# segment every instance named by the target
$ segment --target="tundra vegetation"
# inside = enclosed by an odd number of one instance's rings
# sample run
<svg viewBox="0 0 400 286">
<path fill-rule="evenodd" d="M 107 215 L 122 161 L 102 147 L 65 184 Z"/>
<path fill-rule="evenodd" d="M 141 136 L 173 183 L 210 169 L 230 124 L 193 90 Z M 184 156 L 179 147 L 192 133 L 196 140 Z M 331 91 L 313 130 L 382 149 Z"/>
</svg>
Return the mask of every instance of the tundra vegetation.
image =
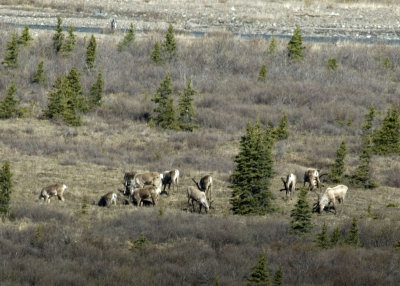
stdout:
<svg viewBox="0 0 400 286">
<path fill-rule="evenodd" d="M 8 45 L 19 32 L 1 26 L 0 52 L 11 61 L 0 66 L 0 100 L 5 100 L 8 88 L 15 82 L 12 105 L 22 111 L 0 121 L 0 163 L 10 162 L 7 174 L 11 174 L 12 192 L 5 193 L 2 180 L 1 198 L 8 214 L 0 229 L 1 258 L 0 279 L 4 284 L 130 285 L 133 281 L 146 285 L 209 285 L 217 281 L 221 285 L 246 285 L 255 268 L 261 251 L 265 250 L 266 270 L 284 285 L 320 285 L 330 281 L 337 285 L 397 285 L 400 275 L 397 270 L 400 259 L 400 201 L 398 197 L 400 165 L 396 146 L 384 147 L 382 138 L 391 138 L 390 142 L 398 145 L 396 138 L 400 60 L 398 47 L 383 43 L 367 44 L 340 42 L 336 44 L 302 42 L 303 60 L 293 60 L 288 55 L 288 40 L 275 38 L 272 50 L 272 40 L 260 38 L 242 39 L 225 32 L 216 32 L 195 39 L 181 34 L 165 37 L 170 31 L 136 34 L 135 44 L 117 50 L 125 35 L 119 33 L 90 35 L 76 32 L 75 48 L 67 54 L 60 52 L 64 40 L 63 31 L 36 31 L 28 46 L 17 45 L 17 58 Z M 321 215 L 310 213 L 316 196 L 309 191 L 294 192 L 292 200 L 286 201 L 279 191 L 282 185 L 281 177 L 291 173 L 301 179 L 307 167 L 330 171 L 338 155 L 334 151 L 345 141 L 343 184 L 350 185 L 345 204 L 338 205 L 338 215 L 323 211 Z M 175 168 L 180 169 L 180 190 L 168 196 L 160 195 L 154 207 L 139 207 L 119 203 L 109 208 L 97 207 L 99 197 L 109 192 L 117 193 L 126 170 L 162 172 Z M 207 214 L 187 213 L 187 186 L 194 186 L 190 178 L 213 173 L 213 203 Z M 171 128 L 158 124 L 157 102 L 151 101 L 167 74 L 170 78 L 167 103 L 178 119 L 181 115 L 186 121 Z M 49 204 L 39 204 L 38 193 L 41 187 L 59 180 L 69 186 L 63 202 L 56 200 Z M 178 109 L 180 92 L 190 87 L 197 92 L 189 92 L 193 111 Z M 158 41 L 162 63 L 155 63 L 151 50 Z M 42 73 L 47 81 L 31 82 L 43 60 Z M 259 67 L 263 64 L 267 66 L 265 81 L 258 80 Z M 337 68 L 328 70 L 325 63 L 331 58 L 337 59 Z M 314 242 L 328 238 L 328 249 Z M 289 132 L 274 131 L 282 127 Z"/>
</svg>

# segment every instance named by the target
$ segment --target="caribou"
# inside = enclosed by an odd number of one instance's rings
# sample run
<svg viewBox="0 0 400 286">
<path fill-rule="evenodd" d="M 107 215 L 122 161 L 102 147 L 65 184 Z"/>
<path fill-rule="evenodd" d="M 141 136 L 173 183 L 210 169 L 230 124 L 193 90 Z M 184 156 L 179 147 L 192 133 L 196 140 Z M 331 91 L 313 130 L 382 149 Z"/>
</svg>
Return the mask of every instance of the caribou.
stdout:
<svg viewBox="0 0 400 286">
<path fill-rule="evenodd" d="M 100 199 L 98 203 L 98 206 L 110 207 L 112 204 L 117 205 L 117 194 L 113 192 L 108 192 L 107 194 L 103 195 Z"/>
<path fill-rule="evenodd" d="M 63 193 L 68 187 L 64 184 L 51 184 L 53 185 L 49 185 L 43 188 L 40 193 L 39 198 L 40 199 L 44 200 L 46 202 L 50 203 L 50 198 L 54 196 L 57 196 L 59 200 L 64 201 Z"/>
<path fill-rule="evenodd" d="M 167 185 L 168 187 L 168 193 L 166 194 L 170 194 L 169 193 L 171 185 L 172 183 L 173 187 L 173 191 L 175 185 L 176 187 L 177 192 L 179 189 L 179 170 L 175 169 L 173 170 L 163 172 L 162 184 L 163 186 L 163 192 L 165 192 Z"/>
<path fill-rule="evenodd" d="M 344 203 L 344 200 L 348 190 L 348 187 L 344 185 L 337 185 L 339 186 L 332 187 L 328 187 L 325 191 L 321 198 L 318 194 L 318 201 L 316 205 L 317 211 L 321 214 L 325 207 L 330 205 L 331 203 L 333 206 L 334 212 L 336 215 L 336 200 L 340 203 Z"/>
<path fill-rule="evenodd" d="M 189 205 L 191 200 L 191 203 L 193 211 L 194 211 L 194 201 L 196 201 L 199 205 L 199 212 L 200 214 L 203 206 L 205 209 L 206 214 L 207 213 L 209 209 L 209 207 L 206 196 L 206 193 L 200 190 L 195 187 L 191 186 L 190 185 L 187 189 L 188 206 Z"/>
<path fill-rule="evenodd" d="M 127 172 L 129 173 L 125 173 L 124 180 L 124 185 L 126 189 L 124 194 L 127 195 L 131 192 L 131 189 L 135 189 L 144 187 L 146 185 L 150 185 L 158 187 L 162 187 L 162 182 L 163 174 L 161 174 L 157 172 L 146 172 L 142 173 L 134 172 Z"/>
<path fill-rule="evenodd" d="M 292 199 L 292 192 L 293 194 L 296 189 L 296 186 L 297 178 L 295 174 L 291 173 L 287 175 L 286 180 L 282 177 L 281 178 L 282 181 L 284 185 L 284 188 L 279 191 L 281 191 L 285 190 L 286 192 L 286 199 Z"/>
<path fill-rule="evenodd" d="M 131 196 L 136 202 L 139 207 L 143 205 L 143 201 L 151 201 L 154 207 L 156 204 L 157 199 L 160 191 L 160 187 L 152 186 L 143 186 L 145 187 L 135 189 L 132 191 Z"/>
<path fill-rule="evenodd" d="M 204 192 L 205 193 L 208 200 L 211 203 L 212 182 L 213 181 L 211 175 L 206 175 L 201 178 L 199 184 L 193 177 L 192 179 L 200 191 Z"/>
<path fill-rule="evenodd" d="M 308 184 L 309 190 L 314 191 L 317 189 L 319 189 L 323 186 L 320 180 L 323 176 L 328 175 L 326 174 L 320 174 L 320 170 L 310 168 L 306 170 L 304 176 L 304 181 L 303 186 L 304 188 L 307 182 Z"/>
</svg>

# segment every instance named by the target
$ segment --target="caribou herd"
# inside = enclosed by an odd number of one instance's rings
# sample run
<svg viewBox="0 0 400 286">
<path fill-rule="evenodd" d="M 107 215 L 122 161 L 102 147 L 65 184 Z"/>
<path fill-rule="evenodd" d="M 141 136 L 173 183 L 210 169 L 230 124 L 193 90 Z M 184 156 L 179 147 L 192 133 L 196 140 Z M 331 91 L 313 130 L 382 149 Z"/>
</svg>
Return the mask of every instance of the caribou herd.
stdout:
<svg viewBox="0 0 400 286">
<path fill-rule="evenodd" d="M 169 195 L 179 192 L 179 182 L 180 172 L 176 169 L 160 172 L 139 172 L 133 171 L 129 172 L 125 172 L 123 179 L 124 190 L 120 190 L 125 202 L 135 204 L 139 207 L 148 204 L 155 206 L 161 194 Z M 303 189 L 308 185 L 308 190 L 317 195 L 317 200 L 313 206 L 313 211 L 321 214 L 325 210 L 333 210 L 336 215 L 337 211 L 337 203 L 343 203 L 348 189 L 346 185 L 338 185 L 334 187 L 329 187 L 324 191 L 320 191 L 324 186 L 320 179 L 327 174 L 321 174 L 319 169 L 310 168 L 305 171 L 303 179 Z M 198 181 L 192 178 L 195 185 L 186 187 L 187 205 L 189 210 L 190 206 L 192 211 L 196 211 L 195 202 L 198 206 L 199 214 L 204 207 L 206 214 L 211 207 L 212 199 L 212 188 L 213 180 L 211 175 L 205 175 Z M 58 197 L 59 200 L 64 201 L 64 192 L 68 187 L 64 184 L 54 184 L 43 187 L 38 198 L 50 204 L 51 197 Z M 293 194 L 299 189 L 295 186 L 298 182 L 297 177 L 294 173 L 290 173 L 285 177 L 281 177 L 284 187 L 280 191 L 286 191 L 286 200 L 292 200 Z M 98 206 L 110 207 L 117 204 L 117 200 L 118 196 L 116 192 L 108 192 L 99 199 Z"/>
</svg>

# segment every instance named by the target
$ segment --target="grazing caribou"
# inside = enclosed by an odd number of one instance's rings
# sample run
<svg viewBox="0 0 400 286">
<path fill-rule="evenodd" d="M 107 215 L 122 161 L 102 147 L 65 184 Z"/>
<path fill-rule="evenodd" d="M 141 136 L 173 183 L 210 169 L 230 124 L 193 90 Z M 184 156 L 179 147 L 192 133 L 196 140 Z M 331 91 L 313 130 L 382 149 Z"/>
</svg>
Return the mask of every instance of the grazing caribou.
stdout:
<svg viewBox="0 0 400 286">
<path fill-rule="evenodd" d="M 320 179 L 323 176 L 327 174 L 324 174 L 320 175 L 319 170 L 315 169 L 307 169 L 305 172 L 304 176 L 304 180 L 303 187 L 308 182 L 309 190 L 314 191 L 317 189 L 321 188 L 322 185 Z"/>
<path fill-rule="evenodd" d="M 125 190 L 124 195 L 129 195 L 130 191 L 130 189 L 131 183 L 135 176 L 138 172 L 134 171 L 129 171 L 131 172 L 125 172 L 124 177 L 124 181 L 123 183 L 125 187 Z"/>
<path fill-rule="evenodd" d="M 131 181 L 131 185 L 133 189 L 141 188 L 145 186 L 146 185 L 152 185 L 157 187 L 161 187 L 162 185 L 162 181 L 163 175 L 159 173 L 155 172 L 146 172 L 144 173 L 136 173 L 134 177 Z"/>
<path fill-rule="evenodd" d="M 154 207 L 155 206 L 160 189 L 159 187 L 151 186 L 145 186 L 145 187 L 134 189 L 131 194 L 131 196 L 136 202 L 139 207 L 143 205 L 143 201 L 147 201 L 151 200 L 151 201 Z"/>
<path fill-rule="evenodd" d="M 192 178 L 192 179 L 198 188 L 200 190 L 205 193 L 208 200 L 211 203 L 212 182 L 212 176 L 210 175 L 206 175 L 201 178 L 199 183 L 194 180 L 196 179 Z"/>
<path fill-rule="evenodd" d="M 193 212 L 194 210 L 194 201 L 196 201 L 199 205 L 199 212 L 200 214 L 203 206 L 205 209 L 206 214 L 207 213 L 209 209 L 209 207 L 206 196 L 206 193 L 200 190 L 195 187 L 191 186 L 190 185 L 187 189 L 188 206 L 190 204 L 190 200 L 191 201 Z"/>
<path fill-rule="evenodd" d="M 179 188 L 179 170 L 175 169 L 173 170 L 163 172 L 162 184 L 163 186 L 163 193 L 168 185 L 168 193 L 166 194 L 170 194 L 169 193 L 171 185 L 172 183 L 173 187 L 173 191 L 175 185 L 178 192 Z"/>
<path fill-rule="evenodd" d="M 339 203 L 344 203 L 344 200 L 348 190 L 348 187 L 344 185 L 340 185 L 330 188 L 331 187 L 327 188 L 323 195 L 320 198 L 318 194 L 318 204 L 317 202 L 318 212 L 321 214 L 325 207 L 330 205 L 331 203 L 333 206 L 333 208 L 336 215 L 336 201 L 337 199 Z"/>
<path fill-rule="evenodd" d="M 281 179 L 284 185 L 284 189 L 279 190 L 281 191 L 285 190 L 286 192 L 286 199 L 292 199 L 292 192 L 293 194 L 296 189 L 296 186 L 297 178 L 295 174 L 291 173 L 287 175 L 286 180 L 282 177 L 281 178 Z"/>
<path fill-rule="evenodd" d="M 53 184 L 47 186 L 42 189 L 40 195 L 39 194 L 39 199 L 41 199 L 50 203 L 50 198 L 54 196 L 57 196 L 59 200 L 64 201 L 63 193 L 68 187 L 64 184 Z"/>
<path fill-rule="evenodd" d="M 110 207 L 112 204 L 117 205 L 117 194 L 113 192 L 109 192 L 101 197 L 98 203 L 99 206 L 108 207 Z"/>
</svg>

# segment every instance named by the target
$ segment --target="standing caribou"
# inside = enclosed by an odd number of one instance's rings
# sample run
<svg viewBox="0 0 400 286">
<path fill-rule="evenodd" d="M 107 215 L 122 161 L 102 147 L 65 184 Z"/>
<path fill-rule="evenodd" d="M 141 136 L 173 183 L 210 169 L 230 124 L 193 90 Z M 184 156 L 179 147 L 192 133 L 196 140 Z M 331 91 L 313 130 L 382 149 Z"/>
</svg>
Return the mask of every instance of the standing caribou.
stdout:
<svg viewBox="0 0 400 286">
<path fill-rule="evenodd" d="M 67 188 L 68 187 L 64 184 L 54 184 L 46 186 L 42 189 L 40 195 L 39 194 L 39 199 L 41 199 L 50 203 L 50 198 L 53 196 L 57 196 L 59 200 L 64 201 L 63 193 Z"/>
<path fill-rule="evenodd" d="M 199 183 L 194 180 L 196 179 L 192 178 L 192 179 L 198 188 L 200 190 L 205 193 L 208 200 L 211 203 L 212 182 L 212 176 L 210 175 L 206 175 L 201 178 Z"/>
<path fill-rule="evenodd" d="M 205 192 L 202 191 L 193 186 L 189 186 L 187 189 L 188 206 L 189 205 L 191 200 L 192 208 L 193 212 L 194 210 L 194 201 L 196 201 L 199 205 L 199 212 L 200 214 L 203 206 L 205 209 L 206 214 L 207 213 L 209 209 L 209 207 L 206 196 Z"/>
<path fill-rule="evenodd" d="M 173 187 L 173 191 L 175 185 L 178 192 L 179 188 L 179 170 L 175 169 L 173 170 L 163 172 L 162 182 L 163 188 L 163 193 L 168 185 L 168 193 L 166 194 L 170 194 L 169 193 L 171 185 L 172 183 Z"/>
<path fill-rule="evenodd" d="M 325 174 L 320 174 L 320 170 L 310 168 L 306 170 L 304 175 L 304 179 L 303 188 L 307 182 L 310 190 L 313 191 L 320 188 L 324 185 L 321 184 L 320 178 L 328 174 L 323 173 Z"/>
<path fill-rule="evenodd" d="M 134 172 L 126 172 L 124 176 L 124 181 L 123 183 L 126 189 L 124 195 L 128 195 L 135 189 L 144 187 L 146 185 L 152 185 L 161 188 L 163 175 L 157 172 L 146 172 L 142 173 Z"/>
<path fill-rule="evenodd" d="M 295 174 L 291 173 L 287 175 L 286 180 L 282 177 L 281 178 L 281 179 L 284 185 L 284 189 L 279 190 L 281 191 L 285 190 L 286 192 L 286 199 L 292 199 L 292 192 L 293 194 L 296 189 L 296 186 L 297 178 Z"/>
</svg>

